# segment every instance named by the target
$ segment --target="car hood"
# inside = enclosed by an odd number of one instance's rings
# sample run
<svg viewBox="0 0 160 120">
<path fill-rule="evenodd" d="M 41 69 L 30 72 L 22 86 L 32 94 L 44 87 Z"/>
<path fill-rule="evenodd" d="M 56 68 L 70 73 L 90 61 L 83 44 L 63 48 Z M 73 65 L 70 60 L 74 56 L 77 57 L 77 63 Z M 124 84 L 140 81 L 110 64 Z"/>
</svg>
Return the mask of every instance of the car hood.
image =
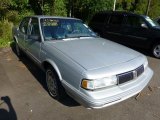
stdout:
<svg viewBox="0 0 160 120">
<path fill-rule="evenodd" d="M 85 38 L 87 39 L 82 38 L 84 39 L 70 40 L 58 42 L 53 42 L 49 43 L 51 46 L 56 48 L 60 51 L 65 55 L 72 59 L 75 62 L 87 70 L 91 70 L 109 66 L 125 62 L 129 61 L 139 56 L 141 54 L 133 50 L 118 44 L 102 38 Z"/>
<path fill-rule="evenodd" d="M 154 26 L 153 29 L 156 30 L 160 31 L 160 26 Z"/>
</svg>

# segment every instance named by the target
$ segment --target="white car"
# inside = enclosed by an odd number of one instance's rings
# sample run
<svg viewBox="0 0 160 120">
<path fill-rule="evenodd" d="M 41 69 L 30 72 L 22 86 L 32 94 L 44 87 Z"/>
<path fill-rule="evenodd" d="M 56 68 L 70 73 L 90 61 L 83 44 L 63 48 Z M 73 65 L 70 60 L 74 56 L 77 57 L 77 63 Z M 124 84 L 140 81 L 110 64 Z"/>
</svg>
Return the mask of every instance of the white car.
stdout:
<svg viewBox="0 0 160 120">
<path fill-rule="evenodd" d="M 19 56 L 23 53 L 25 53 L 46 72 L 46 81 L 49 93 L 54 98 L 59 99 L 63 97 L 64 93 L 66 93 L 74 99 L 86 107 L 93 108 L 100 108 L 108 106 L 117 103 L 137 94 L 148 84 L 152 77 L 153 71 L 149 68 L 147 58 L 140 53 L 128 48 L 103 38 L 97 37 L 95 33 L 84 24 L 81 20 L 73 18 L 60 17 L 44 16 L 31 16 L 23 19 L 19 27 L 13 29 L 13 37 L 15 41 L 17 54 Z"/>
</svg>

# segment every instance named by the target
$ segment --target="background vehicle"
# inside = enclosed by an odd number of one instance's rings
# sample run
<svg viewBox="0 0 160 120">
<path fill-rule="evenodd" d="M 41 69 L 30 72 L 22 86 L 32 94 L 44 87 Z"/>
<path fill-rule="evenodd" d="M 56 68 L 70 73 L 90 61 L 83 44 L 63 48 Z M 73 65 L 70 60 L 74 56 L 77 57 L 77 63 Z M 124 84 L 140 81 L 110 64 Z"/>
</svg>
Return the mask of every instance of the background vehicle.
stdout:
<svg viewBox="0 0 160 120">
<path fill-rule="evenodd" d="M 96 36 L 94 32 L 89 29 L 87 25 L 83 24 L 81 20 L 72 18 L 57 17 L 45 16 L 35 16 L 31 17 L 27 17 L 23 19 L 18 28 L 13 28 L 13 37 L 15 41 L 17 54 L 19 56 L 24 52 L 38 65 L 45 71 L 46 75 L 46 81 L 49 93 L 52 97 L 56 99 L 60 99 L 64 97 L 65 93 L 69 94 L 72 97 L 77 101 L 86 107 L 96 108 L 100 108 L 108 106 L 117 103 L 126 99 L 140 92 L 148 83 L 153 75 L 153 71 L 149 68 L 147 58 L 143 55 L 133 50 L 113 42 L 104 39 Z"/>
<path fill-rule="evenodd" d="M 160 25 L 160 17 L 159 17 L 154 20 Z"/>
<path fill-rule="evenodd" d="M 134 13 L 124 12 L 103 11 L 96 14 L 93 17 L 89 24 L 89 25 L 94 31 L 98 33 L 103 37 L 114 41 L 128 46 L 133 46 L 141 48 L 143 48 L 151 50 L 153 55 L 158 58 L 160 58 L 160 26 L 153 21 L 147 16 L 135 14 Z"/>
</svg>

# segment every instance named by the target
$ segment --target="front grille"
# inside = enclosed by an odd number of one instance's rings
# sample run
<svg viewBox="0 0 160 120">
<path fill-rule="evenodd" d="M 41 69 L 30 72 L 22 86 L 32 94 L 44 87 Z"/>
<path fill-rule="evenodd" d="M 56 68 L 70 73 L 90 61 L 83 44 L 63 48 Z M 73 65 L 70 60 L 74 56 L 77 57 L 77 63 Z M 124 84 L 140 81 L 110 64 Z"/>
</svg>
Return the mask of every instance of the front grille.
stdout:
<svg viewBox="0 0 160 120">
<path fill-rule="evenodd" d="M 129 72 L 121 74 L 118 75 L 118 80 L 119 82 L 117 83 L 121 84 L 133 79 L 134 77 L 132 70 L 131 72 Z"/>
<path fill-rule="evenodd" d="M 144 68 L 142 64 L 141 66 L 136 69 L 137 73 L 137 76 L 139 76 L 144 72 Z"/>
<path fill-rule="evenodd" d="M 144 67 L 142 64 L 141 66 L 137 68 L 134 70 L 128 72 L 122 73 L 117 75 L 118 80 L 118 84 L 121 84 L 134 79 L 135 78 L 141 75 L 144 71 Z"/>
</svg>

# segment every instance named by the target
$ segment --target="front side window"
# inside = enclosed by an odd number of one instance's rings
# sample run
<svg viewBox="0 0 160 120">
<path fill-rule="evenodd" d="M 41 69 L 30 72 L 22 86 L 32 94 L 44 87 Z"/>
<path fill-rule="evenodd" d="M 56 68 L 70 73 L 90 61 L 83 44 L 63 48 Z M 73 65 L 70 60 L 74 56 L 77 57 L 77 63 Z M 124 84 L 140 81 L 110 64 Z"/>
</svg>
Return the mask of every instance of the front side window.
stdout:
<svg viewBox="0 0 160 120">
<path fill-rule="evenodd" d="M 87 25 L 83 24 L 80 20 L 70 19 L 66 19 L 50 18 L 44 18 L 40 20 L 41 22 L 41 27 L 43 35 L 45 40 L 53 40 L 69 38 L 82 37 L 96 36 L 96 35 Z"/>
<path fill-rule="evenodd" d="M 145 22 L 142 18 L 134 16 L 127 16 L 127 20 L 126 24 L 129 26 L 136 27 L 142 27 L 142 24 L 145 24 L 147 26 Z"/>
</svg>

